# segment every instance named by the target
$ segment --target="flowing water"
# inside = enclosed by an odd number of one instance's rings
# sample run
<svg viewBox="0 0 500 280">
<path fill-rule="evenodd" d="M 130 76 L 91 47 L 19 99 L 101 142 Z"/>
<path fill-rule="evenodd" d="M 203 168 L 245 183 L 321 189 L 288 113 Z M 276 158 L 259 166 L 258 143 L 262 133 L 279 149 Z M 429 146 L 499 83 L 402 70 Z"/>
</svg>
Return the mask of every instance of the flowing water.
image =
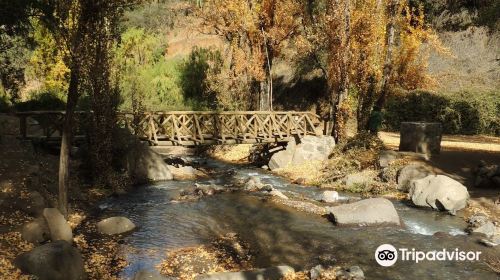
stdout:
<svg viewBox="0 0 500 280">
<path fill-rule="evenodd" d="M 368 279 L 498 279 L 498 275 L 492 272 L 483 262 L 461 261 L 424 261 L 417 264 L 409 261 L 398 261 L 393 267 L 381 267 L 375 262 L 374 252 L 379 245 L 388 243 L 398 248 L 406 248 L 427 251 L 447 249 L 452 250 L 475 251 L 494 250 L 477 244 L 468 239 L 463 230 L 466 226 L 462 219 L 439 212 L 414 208 L 398 201 L 393 202 L 405 226 L 401 227 L 340 227 L 319 216 L 295 211 L 250 195 L 239 193 L 225 193 L 203 198 L 198 201 L 176 203 L 171 201 L 184 189 L 192 187 L 194 183 L 187 181 L 171 181 L 160 184 L 146 186 L 124 196 L 106 201 L 102 205 L 105 215 L 123 215 L 128 217 L 139 226 L 138 230 L 125 237 L 126 255 L 130 265 L 123 272 L 123 279 L 131 278 L 139 269 L 151 269 L 163 259 L 167 250 L 202 244 L 229 232 L 236 232 L 246 241 L 250 243 L 253 251 L 258 252 L 257 266 L 262 267 L 285 264 L 300 269 L 308 269 L 326 258 L 335 259 L 337 264 L 348 266 L 357 265 L 363 269 Z M 256 168 L 242 168 L 210 160 L 207 164 L 219 170 L 226 170 L 229 175 L 209 180 L 201 183 L 225 184 L 230 180 L 252 176 L 259 176 L 263 183 L 269 183 L 286 194 L 295 193 L 312 199 L 320 190 L 312 187 L 305 187 L 288 183 L 287 181 Z M 437 232 L 445 232 L 451 235 L 438 237 L 432 235 Z M 347 200 L 353 197 L 345 194 L 340 197 Z"/>
</svg>

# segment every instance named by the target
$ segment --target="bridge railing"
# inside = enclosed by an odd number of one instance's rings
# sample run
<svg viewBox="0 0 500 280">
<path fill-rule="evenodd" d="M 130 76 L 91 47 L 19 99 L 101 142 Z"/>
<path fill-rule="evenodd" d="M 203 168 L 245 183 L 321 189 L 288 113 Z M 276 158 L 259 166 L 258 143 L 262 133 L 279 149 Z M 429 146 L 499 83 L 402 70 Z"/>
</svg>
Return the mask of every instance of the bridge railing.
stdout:
<svg viewBox="0 0 500 280">
<path fill-rule="evenodd" d="M 283 112 L 253 111 L 235 111 L 225 112 L 203 111 L 170 111 L 166 112 L 149 112 L 138 114 L 123 112 L 118 113 L 118 125 L 127 128 L 141 139 L 149 141 L 155 145 L 187 145 L 220 144 L 282 142 L 288 141 L 295 137 L 302 137 L 306 135 L 317 135 L 322 134 L 322 127 L 318 116 L 310 112 L 301 112 L 287 111 Z M 56 139 L 61 136 L 65 111 L 37 111 L 17 113 L 20 120 L 20 132 L 22 138 L 43 137 L 50 139 Z M 92 112 L 77 112 L 74 135 L 78 137 L 85 136 L 86 123 L 91 116 Z M 38 126 L 38 130 L 35 130 L 35 135 L 30 133 L 32 126 Z"/>
</svg>

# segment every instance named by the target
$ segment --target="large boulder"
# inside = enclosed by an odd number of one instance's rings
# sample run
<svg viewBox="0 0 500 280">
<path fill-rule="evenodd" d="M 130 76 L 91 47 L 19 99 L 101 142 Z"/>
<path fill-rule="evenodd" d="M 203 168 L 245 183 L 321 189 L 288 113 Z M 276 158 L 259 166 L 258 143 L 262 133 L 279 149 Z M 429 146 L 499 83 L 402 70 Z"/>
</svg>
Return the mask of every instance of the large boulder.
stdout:
<svg viewBox="0 0 500 280">
<path fill-rule="evenodd" d="M 24 225 L 21 230 L 21 236 L 24 240 L 34 244 L 39 244 L 44 242 L 50 239 L 50 232 L 47 223 L 43 217 L 40 217 Z"/>
<path fill-rule="evenodd" d="M 270 170 L 273 170 L 286 167 L 290 165 L 292 161 L 297 145 L 294 141 L 290 141 L 287 145 L 286 149 L 275 153 L 271 156 L 268 166 Z"/>
<path fill-rule="evenodd" d="M 152 150 L 146 143 L 140 143 L 138 142 L 129 149 L 125 158 L 126 162 L 125 165 L 130 177 L 134 180 L 135 183 L 140 184 L 156 181 L 172 180 L 173 176 L 167 164 L 163 159 L 161 155 Z"/>
<path fill-rule="evenodd" d="M 407 193 L 410 187 L 410 181 L 415 180 L 421 179 L 434 174 L 429 168 L 422 164 L 410 164 L 405 166 L 398 172 L 397 179 L 398 189 Z"/>
<path fill-rule="evenodd" d="M 415 205 L 425 207 L 430 207 L 434 209 L 450 211 L 451 213 L 455 213 L 455 211 L 465 208 L 469 197 L 469 194 L 466 187 L 459 182 L 453 179 L 443 175 L 431 175 L 418 180 L 411 180 L 409 193 L 412 201 Z"/>
<path fill-rule="evenodd" d="M 335 146 L 335 141 L 333 137 L 329 136 L 313 136 L 309 135 L 303 137 L 298 145 L 294 141 L 289 142 L 285 150 L 275 153 L 271 158 L 268 165 L 271 170 L 288 166 L 299 165 L 309 161 L 322 161 L 326 160 Z"/>
<path fill-rule="evenodd" d="M 31 251 L 23 254 L 17 257 L 14 262 L 16 266 L 23 272 L 34 275 L 41 280 L 72 280 L 85 279 L 83 260 L 79 251 L 64 240 L 60 240 L 37 247 Z"/>
<path fill-rule="evenodd" d="M 66 241 L 71 244 L 73 238 L 72 231 L 70 226 L 67 222 L 64 217 L 59 211 L 58 209 L 54 208 L 45 208 L 43 211 L 43 216 L 48 226 L 50 234 L 50 239 L 53 241 L 62 240 Z"/>
<path fill-rule="evenodd" d="M 131 231 L 135 229 L 135 224 L 127 218 L 125 217 L 112 217 L 105 219 L 97 223 L 97 227 L 98 231 L 102 234 L 114 235 L 115 234 L 120 234 Z"/>
<path fill-rule="evenodd" d="M 326 209 L 337 225 L 365 225 L 388 224 L 400 225 L 400 219 L 396 210 L 392 202 L 384 198 L 371 198 L 356 202 L 332 207 L 327 207 Z"/>
<path fill-rule="evenodd" d="M 202 275 L 195 277 L 195 280 L 239 280 L 258 279 L 273 280 L 284 279 L 288 275 L 292 274 L 296 271 L 292 267 L 288 266 L 278 266 L 262 269 L 258 269 L 246 271 L 234 272 L 221 272 Z"/>
</svg>

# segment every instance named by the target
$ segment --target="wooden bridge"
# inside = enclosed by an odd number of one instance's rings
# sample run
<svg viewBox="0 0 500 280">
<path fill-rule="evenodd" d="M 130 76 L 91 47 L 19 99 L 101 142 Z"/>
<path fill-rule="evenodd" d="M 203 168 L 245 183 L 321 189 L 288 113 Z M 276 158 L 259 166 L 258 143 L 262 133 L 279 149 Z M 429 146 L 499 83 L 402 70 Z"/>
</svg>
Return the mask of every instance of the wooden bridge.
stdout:
<svg viewBox="0 0 500 280">
<path fill-rule="evenodd" d="M 195 146 L 200 145 L 287 142 L 297 137 L 302 137 L 306 135 L 321 135 L 323 131 L 323 125 L 318 116 L 310 112 L 300 112 L 288 111 L 284 112 L 254 111 L 227 111 L 223 112 L 207 111 L 168 111 L 166 112 L 147 112 L 139 115 L 125 112 L 118 112 L 118 126 L 128 129 L 142 140 L 147 141 L 152 145 L 169 146 Z M 21 112 L 16 114 L 20 121 L 20 137 L 24 139 L 35 139 L 43 141 L 60 141 L 62 133 L 65 111 L 33 111 L 31 112 Z M 92 112 L 75 112 L 76 120 L 73 134 L 76 141 L 84 139 L 88 133 L 88 125 Z"/>
</svg>

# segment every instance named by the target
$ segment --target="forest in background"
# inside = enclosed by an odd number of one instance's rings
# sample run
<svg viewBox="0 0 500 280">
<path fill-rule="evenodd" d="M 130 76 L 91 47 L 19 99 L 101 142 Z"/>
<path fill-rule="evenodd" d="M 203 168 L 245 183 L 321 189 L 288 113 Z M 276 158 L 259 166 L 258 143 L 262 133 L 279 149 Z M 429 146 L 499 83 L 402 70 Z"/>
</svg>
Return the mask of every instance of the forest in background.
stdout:
<svg viewBox="0 0 500 280">
<path fill-rule="evenodd" d="M 264 7 L 252 9 L 229 1 L 195 1 L 162 0 L 144 2 L 125 10 L 117 28 L 113 50 L 113 71 L 119 74 L 119 110 L 253 110 L 262 109 L 260 95 L 271 94 L 267 98 L 275 110 L 312 110 L 326 118 L 329 113 L 329 100 L 333 85 L 339 86 L 342 63 L 330 67 L 329 58 L 342 62 L 339 42 L 327 38 L 341 38 L 342 34 L 329 34 L 325 28 L 329 24 L 339 24 L 343 15 L 328 10 L 329 1 L 254 1 L 261 4 L 272 3 L 272 13 Z M 493 33 L 497 32 L 499 4 L 495 1 L 456 1 L 441 3 L 430 1 L 400 1 L 396 46 L 391 76 L 384 74 L 385 56 L 377 46 L 383 46 L 389 15 L 385 10 L 380 13 L 370 13 L 380 1 L 351 1 L 351 12 L 350 73 L 346 106 L 347 114 L 365 125 L 375 100 L 367 97 L 380 94 L 382 85 L 387 78 L 388 102 L 383 111 L 385 129 L 397 130 L 401 121 L 410 120 L 443 121 L 446 133 L 499 135 L 500 92 L 495 85 L 484 88 L 447 89 L 439 86 L 438 78 L 428 71 L 430 53 L 439 52 L 441 56 L 454 56 L 452 52 L 439 42 L 435 33 L 463 30 L 475 26 L 485 26 Z M 30 18 L 30 27 L 22 30 L 0 29 L 1 43 L 0 66 L 0 111 L 19 110 L 64 109 L 70 77 L 70 71 L 64 60 L 63 54 L 51 32 L 35 18 Z M 255 21 L 248 23 L 245 37 L 238 32 L 243 23 L 231 19 L 230 14 L 239 14 L 242 20 L 246 16 Z M 90 109 L 89 95 L 84 92 L 78 102 L 78 108 L 82 110 Z M 175 42 L 184 33 L 189 33 L 190 38 Z M 226 4 L 225 12 L 215 8 L 221 4 Z M 283 20 L 265 23 L 266 18 Z M 402 110 L 410 110 L 412 114 L 400 114 Z M 331 14 L 337 19 L 327 19 Z"/>
</svg>

